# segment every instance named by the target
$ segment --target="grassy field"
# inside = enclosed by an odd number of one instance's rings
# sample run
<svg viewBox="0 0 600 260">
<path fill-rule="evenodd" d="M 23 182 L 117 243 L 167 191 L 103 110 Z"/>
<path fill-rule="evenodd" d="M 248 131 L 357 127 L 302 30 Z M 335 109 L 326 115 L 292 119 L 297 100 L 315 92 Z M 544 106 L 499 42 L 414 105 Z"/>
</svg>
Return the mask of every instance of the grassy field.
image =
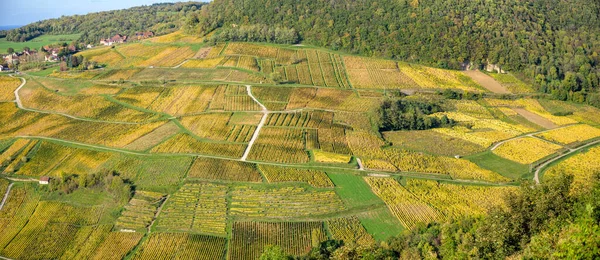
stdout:
<svg viewBox="0 0 600 260">
<path fill-rule="evenodd" d="M 393 216 L 387 208 L 380 208 L 374 210 L 363 213 L 357 216 L 360 220 L 360 221 L 367 231 L 376 239 L 380 241 L 384 241 L 388 238 L 400 234 L 404 229 L 400 222 Z"/>
<path fill-rule="evenodd" d="M 71 34 L 67 35 L 43 35 L 30 40 L 25 42 L 12 42 L 8 41 L 4 38 L 0 38 L 0 53 L 5 53 L 8 48 L 12 48 L 16 51 L 22 51 L 24 47 L 29 47 L 30 49 L 34 49 L 38 51 L 42 46 L 53 44 L 67 42 L 65 43 L 69 43 L 79 38 L 81 34 Z"/>
<path fill-rule="evenodd" d="M 471 155 L 464 158 L 474 163 L 483 168 L 491 170 L 500 174 L 508 178 L 515 180 L 523 179 L 527 178 L 531 176 L 530 172 L 530 168 L 528 165 L 522 164 L 500 157 L 489 151 L 482 152 L 482 153 Z"/>
</svg>

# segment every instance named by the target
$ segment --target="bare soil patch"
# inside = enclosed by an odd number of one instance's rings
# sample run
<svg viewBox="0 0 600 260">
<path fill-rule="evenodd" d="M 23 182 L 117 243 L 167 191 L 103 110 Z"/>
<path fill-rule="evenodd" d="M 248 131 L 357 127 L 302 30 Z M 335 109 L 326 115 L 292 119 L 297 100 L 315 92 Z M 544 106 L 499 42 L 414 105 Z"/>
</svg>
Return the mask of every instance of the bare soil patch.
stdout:
<svg viewBox="0 0 600 260">
<path fill-rule="evenodd" d="M 463 73 L 468 76 L 472 78 L 475 82 L 494 93 L 505 94 L 511 93 L 508 90 L 493 78 L 485 74 L 480 71 L 476 71 L 470 70 L 472 71 L 464 71 Z"/>
<path fill-rule="evenodd" d="M 198 50 L 198 51 L 194 56 L 193 58 L 196 59 L 203 59 L 207 57 L 212 48 L 213 47 L 205 47 Z"/>
<path fill-rule="evenodd" d="M 514 111 L 531 122 L 541 126 L 547 129 L 551 129 L 559 127 L 558 126 L 549 120 L 534 113 L 522 108 L 513 108 Z"/>
</svg>

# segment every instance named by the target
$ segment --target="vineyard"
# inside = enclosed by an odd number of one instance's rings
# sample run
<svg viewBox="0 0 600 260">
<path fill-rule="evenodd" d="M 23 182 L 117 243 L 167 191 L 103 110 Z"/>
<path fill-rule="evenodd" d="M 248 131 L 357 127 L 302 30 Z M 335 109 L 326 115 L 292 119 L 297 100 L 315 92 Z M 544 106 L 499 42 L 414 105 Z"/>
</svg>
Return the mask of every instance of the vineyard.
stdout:
<svg viewBox="0 0 600 260">
<path fill-rule="evenodd" d="M 164 200 L 164 195 L 159 193 L 143 191 L 136 191 L 135 194 L 128 204 L 124 206 L 124 210 L 116 221 L 116 228 L 123 230 L 137 230 L 144 229 L 148 227 L 153 219 L 157 210 L 157 209 Z"/>
<path fill-rule="evenodd" d="M 92 118 L 110 121 L 120 121 L 141 122 L 156 119 L 156 115 L 127 108 L 112 102 L 101 96 L 86 96 L 82 95 L 76 96 L 65 96 L 56 94 L 49 91 L 37 83 L 28 83 L 25 88 L 20 91 L 20 95 L 24 106 L 30 108 L 43 111 L 52 111 L 67 114 L 74 116 L 86 118 Z"/>
<path fill-rule="evenodd" d="M 237 186 L 232 190 L 231 207 L 229 211 L 234 216 L 250 218 L 275 218 L 280 219 L 324 215 L 341 211 L 347 209 L 334 191 L 320 191 L 287 185 L 280 188 L 276 187 L 269 187 Z"/>
<path fill-rule="evenodd" d="M 312 246 L 318 245 L 321 241 L 325 240 L 325 232 L 322 222 L 283 222 L 279 223 L 257 222 L 236 222 L 233 226 L 232 236 L 230 244 L 228 259 L 258 259 L 262 253 L 264 248 L 269 245 L 276 245 L 282 248 L 285 253 L 295 255 L 301 255 L 307 253 Z"/>
<path fill-rule="evenodd" d="M 592 181 L 595 177 L 594 176 L 600 169 L 600 148 L 596 147 L 588 150 L 580 154 L 575 155 L 566 159 L 551 167 L 543 175 L 544 180 L 556 178 L 562 174 L 572 174 L 574 177 L 573 184 L 571 192 L 576 193 L 587 193 L 591 188 Z"/>
<path fill-rule="evenodd" d="M 482 151 L 484 150 L 484 147 L 474 143 L 430 130 L 424 131 L 401 132 L 399 131 L 393 132 L 388 132 L 384 133 L 384 138 L 395 146 L 397 146 L 412 150 L 421 151 L 429 153 L 448 156 L 463 155 L 467 155 Z M 362 145 L 359 142 L 357 146 Z"/>
<path fill-rule="evenodd" d="M 262 129 L 259 136 L 250 153 L 249 158 L 254 160 L 263 161 L 272 161 L 286 163 L 303 163 L 309 161 L 308 155 L 305 149 L 305 130 L 293 128 L 285 128 L 267 127 Z"/>
<path fill-rule="evenodd" d="M 530 164 L 545 157 L 555 153 L 563 148 L 558 145 L 535 138 L 529 137 L 525 137 L 506 142 L 493 151 L 496 154 L 504 158 L 524 164 Z"/>
<path fill-rule="evenodd" d="M 229 157 L 241 157 L 246 146 L 242 144 L 215 142 L 205 142 L 198 140 L 187 134 L 179 134 L 150 150 L 155 153 L 165 153 L 188 154 L 198 154 L 213 155 Z"/>
<path fill-rule="evenodd" d="M 14 100 L 15 98 L 14 92 L 21 83 L 21 81 L 17 78 L 10 77 L 6 76 L 0 76 L 0 102 L 6 102 Z"/>
<path fill-rule="evenodd" d="M 409 228 L 413 228 L 419 223 L 427 223 L 443 220 L 445 215 L 427 203 L 422 201 L 399 184 L 396 180 L 389 178 L 366 177 L 365 179 L 372 189 L 374 193 L 382 199 L 393 214 L 397 217 L 404 227 Z"/>
<path fill-rule="evenodd" d="M 503 198 L 511 195 L 511 191 L 516 191 L 517 189 L 513 187 L 494 187 L 472 186 L 466 186 L 451 184 L 439 183 L 435 181 L 407 179 L 406 189 L 408 190 L 422 201 L 431 205 L 442 212 L 446 217 L 453 218 L 464 216 L 477 216 L 486 214 L 492 207 L 502 206 Z"/>
<path fill-rule="evenodd" d="M 267 165 L 259 165 L 260 170 L 264 175 L 267 181 L 271 183 L 284 182 L 305 182 L 315 187 L 323 187 L 321 188 L 329 187 L 333 188 L 333 184 L 327 176 L 325 172 L 315 170 L 294 168 L 290 168 Z"/>
<path fill-rule="evenodd" d="M 353 242 L 359 245 L 369 245 L 375 243 L 375 241 L 370 234 L 368 234 L 358 218 L 354 217 L 349 217 L 347 218 L 341 218 L 329 220 L 326 222 L 327 226 L 331 233 L 334 239 L 346 241 Z"/>
<path fill-rule="evenodd" d="M 154 233 L 141 245 L 139 250 L 133 259 L 222 259 L 226 250 L 226 239 L 218 237 L 181 233 Z"/>
<path fill-rule="evenodd" d="M 545 139 L 549 141 L 558 143 L 566 145 L 578 142 L 583 142 L 592 139 L 600 137 L 600 129 L 587 125 L 578 124 L 578 125 L 570 126 L 546 132 L 536 135 L 538 137 Z"/>
<path fill-rule="evenodd" d="M 256 165 L 251 163 L 207 158 L 200 157 L 195 160 L 188 173 L 188 178 L 194 178 L 210 180 L 223 180 L 249 182 L 262 182 L 262 176 L 258 171 Z"/>
<path fill-rule="evenodd" d="M 167 200 L 159 217 L 157 223 L 157 228 L 167 230 L 189 231 L 213 234 L 218 235 L 225 235 L 226 224 L 227 202 L 226 200 L 227 186 L 214 184 L 202 183 L 198 184 L 194 183 L 187 183 Z"/>
<path fill-rule="evenodd" d="M 93 69 L 60 71 L 60 65 L 0 78 L 0 200 L 12 185 L 0 213 L 0 258 L 22 259 L 259 259 L 267 247 L 278 246 L 287 254 L 301 257 L 325 240 L 343 240 L 344 248 L 381 246 L 389 238 L 437 222 L 442 229 L 448 227 L 444 222 L 465 217 L 484 218 L 492 208 L 507 207 L 504 198 L 515 197 L 521 183 L 539 178 L 543 183 L 566 173 L 574 175 L 573 194 L 590 192 L 595 172 L 599 172 L 600 109 L 588 105 L 550 99 L 550 95 L 533 94 L 535 87 L 511 74 L 488 74 L 511 93 L 504 94 L 490 93 L 462 72 L 403 62 L 365 57 L 303 45 L 238 42 L 213 42 L 214 31 L 201 38 L 180 30 L 168 34 L 130 43 L 88 49 L 77 54 L 100 65 Z M 413 109 L 416 115 L 432 107 L 429 119 L 449 122 L 424 130 L 384 130 L 388 119 L 395 122 L 406 118 L 384 115 L 386 101 L 395 102 L 420 103 L 425 108 Z M 20 105 L 13 91 L 26 79 L 18 94 Z M 39 184 L 40 177 L 49 177 L 49 184 Z"/>
</svg>

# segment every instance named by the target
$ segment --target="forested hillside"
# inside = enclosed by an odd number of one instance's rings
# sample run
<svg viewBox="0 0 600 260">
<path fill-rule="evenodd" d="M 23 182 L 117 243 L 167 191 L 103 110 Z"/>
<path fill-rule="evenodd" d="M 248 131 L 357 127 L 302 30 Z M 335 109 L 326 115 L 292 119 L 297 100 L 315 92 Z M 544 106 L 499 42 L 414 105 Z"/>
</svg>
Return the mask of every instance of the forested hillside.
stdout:
<svg viewBox="0 0 600 260">
<path fill-rule="evenodd" d="M 279 1 L 261 0 L 215 0 L 204 10 L 198 12 L 187 20 L 186 29 L 202 34 L 220 27 L 231 34 L 232 29 L 238 32 L 235 40 L 241 40 L 245 34 L 248 40 L 264 39 L 250 25 L 278 27 L 296 30 L 304 43 L 357 53 L 422 63 L 457 69 L 465 62 L 499 64 L 504 70 L 524 72 L 524 76 L 534 82 L 540 91 L 553 94 L 557 98 L 563 100 L 586 101 L 600 106 L 600 98 L 590 90 L 599 88 L 600 38 L 600 4 L 594 0 L 571 1 L 549 0 L 500 0 L 450 1 L 428 0 L 337 0 L 333 1 L 311 0 L 304 1 L 286 0 Z"/>
<path fill-rule="evenodd" d="M 176 30 L 181 26 L 180 21 L 185 17 L 188 12 L 198 10 L 204 3 L 190 3 L 166 3 L 135 7 L 127 9 L 93 13 L 85 15 L 64 16 L 60 18 L 44 20 L 39 22 L 33 23 L 23 27 L 7 31 L 0 31 L 0 38 L 5 36 L 8 41 L 23 42 L 39 36 L 43 34 L 71 34 L 82 33 L 80 41 L 91 43 L 96 42 L 103 38 L 109 37 L 117 33 L 125 35 L 131 35 L 139 31 L 146 31 L 150 30 L 158 34 L 169 32 Z"/>
</svg>

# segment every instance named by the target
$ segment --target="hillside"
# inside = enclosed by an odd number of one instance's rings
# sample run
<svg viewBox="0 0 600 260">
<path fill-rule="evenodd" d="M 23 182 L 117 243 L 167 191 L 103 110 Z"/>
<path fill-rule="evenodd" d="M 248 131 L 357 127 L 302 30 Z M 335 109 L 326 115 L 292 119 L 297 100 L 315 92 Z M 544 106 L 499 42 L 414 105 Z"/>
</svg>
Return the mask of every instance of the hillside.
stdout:
<svg viewBox="0 0 600 260">
<path fill-rule="evenodd" d="M 598 92 L 598 4 L 592 1 L 518 0 L 457 2 L 424 0 L 375 2 L 363 0 L 308 1 L 216 0 L 208 4 L 186 3 L 156 5 L 47 20 L 8 32 L 11 37 L 36 37 L 22 44 L 45 44 L 63 37 L 78 37 L 85 42 L 119 33 L 154 30 L 157 36 L 66 52 L 54 61 L 22 61 L 17 72 L 0 72 L 0 259 L 99 259 L 106 260 L 185 259 L 253 260 L 258 259 L 600 259 L 600 109 L 593 101 Z M 475 69 L 489 62 L 501 67 L 507 74 Z M 467 60 L 475 65 L 458 71 Z"/>
<path fill-rule="evenodd" d="M 152 31 L 156 34 L 162 34 L 177 30 L 181 25 L 182 19 L 190 12 L 200 9 L 203 3 L 197 3 L 189 2 L 187 3 L 167 3 L 136 7 L 126 9 L 101 12 L 82 15 L 65 16 L 58 18 L 45 20 L 27 25 L 16 29 L 5 31 L 0 31 L 0 38 L 5 38 L 10 42 L 24 42 L 43 35 L 81 34 L 78 40 L 81 42 L 96 44 L 100 39 L 110 37 L 118 33 L 125 35 L 132 35 L 137 32 L 144 31 Z"/>
<path fill-rule="evenodd" d="M 600 110 L 590 106 L 538 98 L 531 86 L 509 74 L 452 71 L 409 63 L 365 57 L 307 46 L 232 42 L 220 42 L 214 45 L 180 31 L 143 41 L 87 50 L 78 54 L 103 66 L 99 69 L 60 71 L 55 67 L 12 76 L 1 76 L 0 114 L 5 123 L 0 126 L 0 192 L 8 198 L 0 211 L 0 256 L 16 259 L 48 258 L 103 259 L 194 258 L 219 259 L 256 259 L 265 251 L 281 255 L 338 254 L 352 250 L 362 254 L 381 253 L 374 259 L 383 259 L 385 255 L 411 254 L 418 258 L 434 253 L 443 258 L 464 255 L 463 246 L 479 251 L 469 251 L 472 257 L 500 257 L 522 254 L 535 257 L 528 240 L 540 238 L 554 220 L 576 221 L 575 229 L 592 218 L 588 211 L 572 210 L 578 202 L 585 203 L 587 194 L 598 190 L 593 172 L 597 170 Z M 496 221 L 532 209 L 521 207 L 516 198 L 536 203 L 542 197 L 556 204 L 540 203 L 533 212 L 557 212 L 553 217 L 524 214 L 512 221 Z M 501 233 L 493 234 L 494 244 L 478 240 L 489 235 L 488 225 L 502 225 L 515 231 L 510 237 Z M 510 223 L 526 223 L 539 216 L 533 230 L 523 230 Z M 464 229 L 479 242 L 453 237 Z M 417 239 L 430 247 L 403 245 Z M 36 184 L 41 176 L 51 177 L 48 185 Z M 557 245 L 548 249 L 558 254 L 564 251 Z M 439 241 L 456 244 L 440 249 Z M 569 236 L 559 232 L 552 240 Z M 527 190 L 539 181 L 540 189 Z M 446 224 L 457 230 L 439 229 Z M 573 175 L 572 179 L 561 176 L 565 172 Z"/>
<path fill-rule="evenodd" d="M 374 2 L 365 0 L 351 1 L 347 0 L 333 1 L 310 0 L 306 1 L 269 1 L 215 0 L 206 9 L 196 14 L 186 25 L 188 30 L 200 33 L 206 33 L 218 28 L 227 31 L 235 31 L 239 34 L 256 36 L 257 32 L 248 34 L 249 29 L 244 27 L 254 25 L 295 29 L 304 43 L 365 55 L 396 59 L 427 64 L 445 68 L 459 69 L 465 63 L 472 63 L 476 66 L 488 64 L 495 64 L 508 71 L 519 72 L 541 92 L 553 94 L 557 99 L 591 103 L 600 107 L 600 97 L 597 92 L 600 87 L 600 3 L 594 0 L 574 1 L 544 0 L 465 1 L 407 0 L 387 0 Z"/>
</svg>

